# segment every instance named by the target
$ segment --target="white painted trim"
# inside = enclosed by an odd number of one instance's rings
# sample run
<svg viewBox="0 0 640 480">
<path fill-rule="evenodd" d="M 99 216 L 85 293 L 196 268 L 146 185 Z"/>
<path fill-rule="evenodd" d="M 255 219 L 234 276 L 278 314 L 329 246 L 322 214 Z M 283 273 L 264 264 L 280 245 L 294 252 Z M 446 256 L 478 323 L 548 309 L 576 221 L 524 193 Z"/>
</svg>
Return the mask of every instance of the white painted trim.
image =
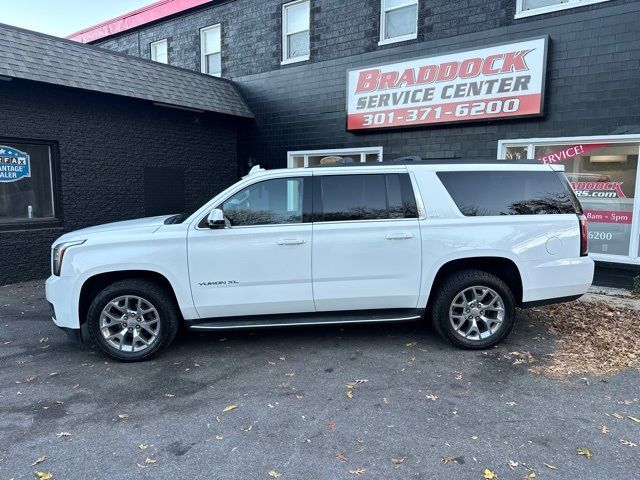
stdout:
<svg viewBox="0 0 640 480">
<path fill-rule="evenodd" d="M 360 154 L 360 162 L 366 162 L 366 154 L 377 154 L 380 162 L 383 158 L 383 146 L 377 147 L 349 148 L 324 149 L 316 150 L 310 150 L 288 151 L 287 154 L 287 168 L 293 168 L 293 157 L 304 157 L 304 168 L 308 167 L 308 156 L 329 156 L 333 155 L 340 156 L 358 153 Z"/>
<path fill-rule="evenodd" d="M 557 137 L 517 139 L 507 139 L 498 141 L 497 158 L 501 160 L 504 156 L 504 149 L 508 146 L 522 146 L 527 145 L 528 149 L 528 156 L 533 159 L 535 146 L 559 145 L 570 143 L 599 143 L 603 142 L 610 143 L 639 143 L 639 157 L 640 155 L 640 134 L 626 134 L 624 135 L 601 135 L 591 136 Z M 640 257 L 639 253 L 640 243 L 640 168 L 638 168 L 636 174 L 636 189 L 634 199 L 634 207 L 632 213 L 632 221 L 630 235 L 629 251 L 627 256 L 621 255 L 601 254 L 589 254 L 594 260 L 628 264 L 640 264 Z"/>
<path fill-rule="evenodd" d="M 206 55 L 211 54 L 222 53 L 222 32 L 221 23 L 201 28 L 200 31 L 200 41 L 201 63 L 201 72 L 208 75 L 220 77 L 222 72 L 210 73 L 206 72 Z M 204 36 L 205 32 L 215 29 L 218 29 L 218 33 L 220 37 L 220 51 L 205 52 L 205 45 Z M 222 69 L 222 61 L 221 63 L 221 71 Z"/>
<path fill-rule="evenodd" d="M 420 0 L 407 0 L 402 4 L 393 8 L 387 9 L 386 6 L 386 0 L 380 0 L 380 28 L 379 46 L 416 39 L 418 34 L 419 1 Z M 385 16 L 387 12 L 414 5 L 416 6 L 415 33 L 391 38 L 386 38 L 386 27 Z"/>
<path fill-rule="evenodd" d="M 281 65 L 285 65 L 309 60 L 309 54 L 301 56 L 289 58 L 288 55 L 288 44 L 287 39 L 288 35 L 299 33 L 306 31 L 309 33 L 309 43 L 310 41 L 311 18 L 310 9 L 310 0 L 295 0 L 290 2 L 289 2 L 282 5 L 282 23 L 281 27 L 282 45 L 282 58 Z M 308 14 L 307 12 L 308 20 L 307 29 L 293 32 L 287 32 L 287 10 L 291 7 L 304 3 L 308 4 Z"/>
<path fill-rule="evenodd" d="M 168 64 L 169 62 L 168 40 L 169 39 L 166 38 L 153 42 L 150 43 L 150 59 L 157 62 L 162 63 Z M 166 62 L 160 62 L 155 58 L 154 57 L 154 51 L 155 53 L 154 47 L 155 47 L 162 44 L 166 45 L 165 46 L 166 52 Z"/>
<path fill-rule="evenodd" d="M 566 3 L 561 3 L 554 5 L 528 10 L 523 10 L 523 0 L 516 0 L 516 13 L 514 17 L 516 19 L 529 17 L 563 10 L 580 7 L 593 4 L 601 3 L 610 0 L 570 0 Z"/>
</svg>

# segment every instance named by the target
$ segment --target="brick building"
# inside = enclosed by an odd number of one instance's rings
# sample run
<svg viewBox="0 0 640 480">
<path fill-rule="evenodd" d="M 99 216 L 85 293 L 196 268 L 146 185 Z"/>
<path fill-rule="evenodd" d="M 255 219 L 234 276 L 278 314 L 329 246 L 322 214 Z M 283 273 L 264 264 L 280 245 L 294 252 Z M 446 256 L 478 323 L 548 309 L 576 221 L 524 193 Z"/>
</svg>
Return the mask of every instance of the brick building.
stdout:
<svg viewBox="0 0 640 480">
<path fill-rule="evenodd" d="M 640 202 L 635 201 L 640 133 L 640 1 L 622 0 L 162 0 L 147 7 L 69 36 L 71 40 L 189 70 L 232 81 L 255 118 L 241 123 L 235 155 L 240 173 L 256 162 L 270 168 L 311 165 L 330 155 L 370 161 L 415 154 L 424 158 L 532 158 L 563 164 L 591 220 L 591 253 L 599 263 L 599 282 L 623 281 L 627 286 L 640 262 Z M 366 82 L 375 76 L 375 85 Z"/>
</svg>

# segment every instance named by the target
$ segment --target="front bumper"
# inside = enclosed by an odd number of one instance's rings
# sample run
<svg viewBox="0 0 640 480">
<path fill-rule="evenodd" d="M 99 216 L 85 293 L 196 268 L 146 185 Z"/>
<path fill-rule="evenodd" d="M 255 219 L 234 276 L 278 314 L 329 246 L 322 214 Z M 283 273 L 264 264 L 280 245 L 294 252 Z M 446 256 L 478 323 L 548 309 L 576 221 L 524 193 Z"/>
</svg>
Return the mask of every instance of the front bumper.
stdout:
<svg viewBox="0 0 640 480">
<path fill-rule="evenodd" d="M 45 287 L 46 294 L 46 298 L 50 305 L 51 309 L 53 322 L 60 328 L 67 329 L 80 330 L 80 324 L 78 312 L 78 303 L 76 299 L 75 282 L 73 277 L 62 277 L 52 276 L 47 279 Z"/>
</svg>

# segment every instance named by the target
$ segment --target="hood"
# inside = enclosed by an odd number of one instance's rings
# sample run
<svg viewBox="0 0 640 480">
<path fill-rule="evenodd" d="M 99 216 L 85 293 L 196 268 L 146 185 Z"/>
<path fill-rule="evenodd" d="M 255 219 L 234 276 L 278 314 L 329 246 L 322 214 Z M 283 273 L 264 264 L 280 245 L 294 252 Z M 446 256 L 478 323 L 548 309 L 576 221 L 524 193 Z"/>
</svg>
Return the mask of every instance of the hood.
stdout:
<svg viewBox="0 0 640 480">
<path fill-rule="evenodd" d="M 138 219 L 116 222 L 94 226 L 70 232 L 60 237 L 56 243 L 60 241 L 66 241 L 98 233 L 113 232 L 113 231 L 133 229 L 147 227 L 159 227 L 163 225 L 165 220 L 174 215 L 164 215 L 162 216 L 150 217 Z"/>
</svg>

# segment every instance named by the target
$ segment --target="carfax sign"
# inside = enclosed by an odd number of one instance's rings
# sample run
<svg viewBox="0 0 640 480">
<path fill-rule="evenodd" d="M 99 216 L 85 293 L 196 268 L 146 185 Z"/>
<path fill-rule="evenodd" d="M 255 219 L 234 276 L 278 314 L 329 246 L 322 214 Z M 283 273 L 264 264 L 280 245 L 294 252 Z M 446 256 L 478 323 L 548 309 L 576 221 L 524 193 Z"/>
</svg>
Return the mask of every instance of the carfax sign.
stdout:
<svg viewBox="0 0 640 480">
<path fill-rule="evenodd" d="M 28 154 L 10 147 L 0 145 L 0 183 L 14 182 L 23 178 L 27 178 L 31 176 L 30 162 L 30 158 Z"/>
<path fill-rule="evenodd" d="M 532 116 L 538 116 L 543 113 L 545 73 L 546 69 L 547 36 L 524 41 L 453 53 L 349 71 L 347 82 L 347 129 L 352 131 L 369 129 L 423 125 Z"/>
</svg>

